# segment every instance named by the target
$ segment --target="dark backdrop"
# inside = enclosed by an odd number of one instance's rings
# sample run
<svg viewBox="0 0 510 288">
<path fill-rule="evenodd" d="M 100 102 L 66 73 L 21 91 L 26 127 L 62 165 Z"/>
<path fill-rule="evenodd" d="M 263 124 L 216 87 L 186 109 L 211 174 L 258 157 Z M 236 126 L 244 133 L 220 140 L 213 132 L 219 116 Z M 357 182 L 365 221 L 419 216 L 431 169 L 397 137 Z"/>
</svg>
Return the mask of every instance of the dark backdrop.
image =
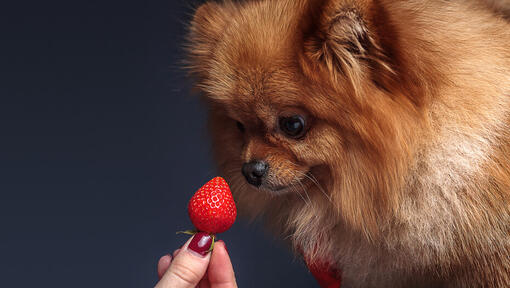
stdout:
<svg viewBox="0 0 510 288">
<path fill-rule="evenodd" d="M 198 187 L 215 175 L 211 161 L 203 108 L 196 97 L 190 96 L 190 85 L 185 75 L 178 67 L 183 55 L 181 47 L 190 15 L 199 2 L 179 1 L 20 1 L 0 4 L 0 194 L 0 287 L 152 287 L 156 282 L 156 263 L 160 256 L 174 250 L 186 240 L 185 236 L 176 236 L 175 231 L 191 227 L 186 210 L 187 201 Z M 275 241 L 258 226 L 249 226 L 241 221 L 221 237 L 228 245 L 240 287 L 316 287 L 315 282 L 301 262 L 293 258 L 283 245 Z"/>
</svg>

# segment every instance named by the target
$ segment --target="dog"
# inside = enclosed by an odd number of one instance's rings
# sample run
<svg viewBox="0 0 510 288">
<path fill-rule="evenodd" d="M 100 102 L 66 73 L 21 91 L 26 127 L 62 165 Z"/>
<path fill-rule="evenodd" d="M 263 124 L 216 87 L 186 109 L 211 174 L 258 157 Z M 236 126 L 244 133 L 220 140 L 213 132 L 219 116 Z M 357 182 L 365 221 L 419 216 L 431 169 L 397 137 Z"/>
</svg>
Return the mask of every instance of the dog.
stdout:
<svg viewBox="0 0 510 288">
<path fill-rule="evenodd" d="M 209 124 L 219 170 L 231 185 L 240 213 L 252 219 L 260 217 L 310 263 L 324 264 L 342 283 L 342 287 L 510 287 L 510 25 L 502 13 L 494 13 L 486 3 L 474 1 L 415 0 L 261 0 L 234 2 L 230 1 L 205 3 L 196 10 L 190 26 L 188 50 L 189 69 L 209 108 Z"/>
</svg>

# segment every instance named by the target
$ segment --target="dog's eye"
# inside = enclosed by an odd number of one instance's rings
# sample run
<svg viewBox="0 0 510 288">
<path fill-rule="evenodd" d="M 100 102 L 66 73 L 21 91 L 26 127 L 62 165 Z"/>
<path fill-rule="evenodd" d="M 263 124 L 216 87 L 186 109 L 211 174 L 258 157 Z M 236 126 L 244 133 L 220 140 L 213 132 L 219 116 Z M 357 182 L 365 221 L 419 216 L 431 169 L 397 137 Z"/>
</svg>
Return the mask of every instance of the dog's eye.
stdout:
<svg viewBox="0 0 510 288">
<path fill-rule="evenodd" d="M 299 138 L 305 135 L 305 120 L 303 116 L 297 115 L 292 115 L 294 116 L 286 117 L 281 117 L 279 120 L 279 124 L 280 130 L 284 132 L 287 136 L 294 138 Z"/>
<path fill-rule="evenodd" d="M 245 130 L 245 127 L 244 126 L 241 122 L 237 121 L 236 122 L 237 128 L 242 132 L 246 131 Z"/>
</svg>

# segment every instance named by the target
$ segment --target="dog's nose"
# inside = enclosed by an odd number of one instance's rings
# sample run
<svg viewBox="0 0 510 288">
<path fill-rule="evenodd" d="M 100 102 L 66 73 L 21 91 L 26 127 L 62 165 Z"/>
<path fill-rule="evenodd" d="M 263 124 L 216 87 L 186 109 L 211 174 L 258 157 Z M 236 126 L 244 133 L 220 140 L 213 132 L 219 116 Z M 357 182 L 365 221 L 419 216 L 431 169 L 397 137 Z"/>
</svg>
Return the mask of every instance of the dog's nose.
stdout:
<svg viewBox="0 0 510 288">
<path fill-rule="evenodd" d="M 248 183 L 249 183 L 257 187 L 261 186 L 262 180 L 262 179 L 266 174 L 269 168 L 268 162 L 257 160 L 247 163 L 243 164 L 242 171 L 243 174 L 246 178 Z"/>
</svg>

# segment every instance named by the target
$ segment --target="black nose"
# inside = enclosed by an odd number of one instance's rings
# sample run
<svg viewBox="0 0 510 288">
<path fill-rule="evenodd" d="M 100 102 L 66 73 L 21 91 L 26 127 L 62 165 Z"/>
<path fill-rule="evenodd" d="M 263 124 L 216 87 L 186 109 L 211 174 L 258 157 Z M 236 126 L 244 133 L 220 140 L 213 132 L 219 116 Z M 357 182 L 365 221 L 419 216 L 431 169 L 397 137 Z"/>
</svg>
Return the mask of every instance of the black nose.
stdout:
<svg viewBox="0 0 510 288">
<path fill-rule="evenodd" d="M 249 183 L 257 187 L 261 186 L 262 180 L 262 179 L 266 174 L 268 170 L 269 166 L 266 161 L 260 161 L 256 160 L 248 163 L 243 164 L 242 171 L 243 174 L 246 178 L 248 183 Z"/>
</svg>

